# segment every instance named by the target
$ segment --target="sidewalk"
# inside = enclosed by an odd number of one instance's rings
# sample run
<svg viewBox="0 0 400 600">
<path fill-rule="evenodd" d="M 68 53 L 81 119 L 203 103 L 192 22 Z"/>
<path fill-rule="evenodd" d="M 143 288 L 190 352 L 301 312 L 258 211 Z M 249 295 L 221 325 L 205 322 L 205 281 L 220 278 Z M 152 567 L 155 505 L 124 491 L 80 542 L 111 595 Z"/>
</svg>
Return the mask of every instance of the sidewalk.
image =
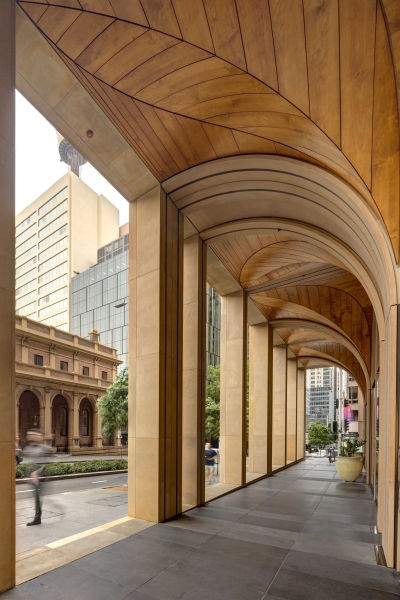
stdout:
<svg viewBox="0 0 400 600">
<path fill-rule="evenodd" d="M 112 488 L 106 489 L 101 488 L 101 482 L 96 482 L 93 489 L 60 493 L 43 497 L 43 505 L 42 522 L 41 526 L 27 527 L 26 523 L 34 517 L 34 501 L 30 493 L 21 494 L 24 498 L 17 496 L 16 505 L 16 534 L 17 554 L 25 553 L 61 539 L 119 519 L 127 515 L 127 492 Z"/>
<path fill-rule="evenodd" d="M 372 532 L 376 521 L 376 509 L 369 486 L 358 483 L 343 483 L 337 476 L 335 467 L 323 459 L 309 459 L 277 474 L 186 513 L 180 518 L 158 525 L 127 519 L 122 522 L 78 540 L 61 544 L 32 558 L 40 568 L 40 563 L 47 561 L 49 572 L 18 587 L 2 596 L 0 600 L 97 600 L 104 598 L 143 600 L 198 600 L 209 597 L 215 600 L 276 600 L 336 600 L 348 598 L 355 600 L 394 600 L 400 597 L 398 573 L 376 564 L 374 546 L 381 544 L 381 536 Z M 90 543 L 92 548 L 89 554 L 85 545 Z"/>
</svg>

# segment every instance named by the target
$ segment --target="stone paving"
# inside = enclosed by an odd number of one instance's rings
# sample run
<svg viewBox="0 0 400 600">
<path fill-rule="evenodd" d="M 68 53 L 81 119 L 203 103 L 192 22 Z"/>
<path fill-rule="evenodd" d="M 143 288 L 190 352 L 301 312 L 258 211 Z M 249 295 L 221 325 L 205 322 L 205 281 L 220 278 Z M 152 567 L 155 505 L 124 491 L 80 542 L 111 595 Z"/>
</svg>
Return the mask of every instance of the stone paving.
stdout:
<svg viewBox="0 0 400 600">
<path fill-rule="evenodd" d="M 3 595 L 4 600 L 68 600 L 130 599 L 135 600 L 205 600 L 263 600 L 393 600 L 400 597 L 398 573 L 376 564 L 374 546 L 381 543 L 380 535 L 371 532 L 377 515 L 370 488 L 361 483 L 344 483 L 337 477 L 334 465 L 328 465 L 326 459 L 309 459 L 273 476 L 208 503 L 205 507 L 194 509 L 171 522 L 151 526 L 145 522 L 119 525 L 120 533 L 111 528 L 112 535 L 126 535 L 115 543 L 106 542 L 106 546 L 81 558 L 71 550 L 67 564 L 23 584 Z M 129 535 L 128 527 L 143 529 Z"/>
<path fill-rule="evenodd" d="M 32 497 L 16 500 L 16 535 L 17 555 L 48 544 L 58 540 L 110 522 L 127 516 L 127 493 L 110 489 L 97 488 L 68 492 L 55 495 L 43 496 L 43 502 L 42 525 L 28 528 L 25 524 L 34 517 L 34 501 Z"/>
</svg>

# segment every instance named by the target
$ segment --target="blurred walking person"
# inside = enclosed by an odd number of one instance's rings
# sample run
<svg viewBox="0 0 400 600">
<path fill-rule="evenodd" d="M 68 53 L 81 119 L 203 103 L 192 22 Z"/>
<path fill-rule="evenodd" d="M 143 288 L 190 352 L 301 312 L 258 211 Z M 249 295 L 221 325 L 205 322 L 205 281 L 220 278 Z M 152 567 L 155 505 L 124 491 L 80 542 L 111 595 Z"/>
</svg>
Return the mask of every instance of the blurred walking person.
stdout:
<svg viewBox="0 0 400 600">
<path fill-rule="evenodd" d="M 28 461 L 26 462 L 35 463 L 41 458 L 41 462 L 46 462 L 42 458 L 46 456 L 47 448 L 43 443 L 43 434 L 41 430 L 37 429 L 32 429 L 27 432 L 27 440 L 29 444 L 24 448 L 24 454 Z M 28 526 L 41 525 L 42 507 L 40 493 L 41 485 L 40 478 L 43 474 L 44 464 L 30 473 L 31 481 L 34 490 L 35 498 L 35 514 L 34 519 L 26 524 Z"/>
</svg>

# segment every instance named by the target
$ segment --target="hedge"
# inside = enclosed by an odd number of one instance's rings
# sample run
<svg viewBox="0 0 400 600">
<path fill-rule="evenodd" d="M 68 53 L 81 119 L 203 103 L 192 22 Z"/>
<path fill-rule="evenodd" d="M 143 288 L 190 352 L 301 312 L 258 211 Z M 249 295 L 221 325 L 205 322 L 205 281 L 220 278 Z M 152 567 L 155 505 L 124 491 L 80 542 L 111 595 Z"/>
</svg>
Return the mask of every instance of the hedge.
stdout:
<svg viewBox="0 0 400 600">
<path fill-rule="evenodd" d="M 70 474 L 109 471 L 126 470 L 128 467 L 128 463 L 126 459 L 113 459 L 111 460 L 96 460 L 84 461 L 73 463 L 48 463 L 44 465 L 37 465 L 34 463 L 27 463 L 21 464 L 16 467 L 16 479 L 30 477 L 31 472 L 43 466 L 42 476 L 53 476 Z"/>
</svg>

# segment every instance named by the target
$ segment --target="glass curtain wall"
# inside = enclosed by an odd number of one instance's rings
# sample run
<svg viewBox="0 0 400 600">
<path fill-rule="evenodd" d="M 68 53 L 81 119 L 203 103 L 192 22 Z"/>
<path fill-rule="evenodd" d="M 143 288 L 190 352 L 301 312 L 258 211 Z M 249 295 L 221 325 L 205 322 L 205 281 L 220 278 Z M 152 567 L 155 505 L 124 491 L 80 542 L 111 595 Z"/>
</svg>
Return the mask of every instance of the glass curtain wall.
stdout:
<svg viewBox="0 0 400 600">
<path fill-rule="evenodd" d="M 72 333 L 86 338 L 92 329 L 96 329 L 100 335 L 100 342 L 117 350 L 118 358 L 124 362 L 118 369 L 128 365 L 128 319 L 129 305 L 128 282 L 128 234 L 98 250 L 98 264 L 76 276 L 72 280 Z"/>
</svg>

